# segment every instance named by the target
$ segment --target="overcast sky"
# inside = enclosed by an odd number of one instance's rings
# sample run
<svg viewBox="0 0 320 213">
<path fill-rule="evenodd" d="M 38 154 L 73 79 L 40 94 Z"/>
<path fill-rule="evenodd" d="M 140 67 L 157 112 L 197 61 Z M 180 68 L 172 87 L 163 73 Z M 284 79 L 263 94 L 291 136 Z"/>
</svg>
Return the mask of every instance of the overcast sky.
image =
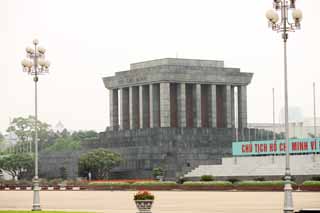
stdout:
<svg viewBox="0 0 320 213">
<path fill-rule="evenodd" d="M 34 113 L 34 90 L 32 77 L 23 72 L 20 63 L 25 56 L 25 47 L 30 46 L 34 38 L 38 38 L 41 46 L 47 48 L 47 57 L 51 62 L 50 74 L 39 78 L 39 119 L 54 125 L 60 120 L 69 130 L 88 129 L 103 131 L 109 123 L 107 92 L 102 82 L 102 77 L 114 75 L 116 71 L 129 69 L 129 63 L 168 57 L 175 57 L 201 59 L 224 60 L 226 67 L 240 67 L 241 71 L 255 73 L 252 82 L 248 88 L 248 122 L 272 122 L 272 86 L 276 91 L 276 109 L 278 113 L 283 105 L 283 57 L 281 36 L 267 27 L 265 12 L 272 7 L 272 0 L 132 0 L 60 0 L 0 0 L 0 95 L 1 101 L 0 110 L 0 131 L 4 133 L 8 125 L 10 117 L 25 116 Z M 297 0 L 297 6 L 303 10 L 304 16 L 301 30 L 289 35 L 288 53 L 289 105 L 301 108 L 305 117 L 313 116 L 312 81 L 316 82 L 320 89 L 320 76 L 319 59 L 320 41 L 319 14 L 320 0 Z M 320 113 L 320 90 L 317 94 L 318 115 Z"/>
</svg>

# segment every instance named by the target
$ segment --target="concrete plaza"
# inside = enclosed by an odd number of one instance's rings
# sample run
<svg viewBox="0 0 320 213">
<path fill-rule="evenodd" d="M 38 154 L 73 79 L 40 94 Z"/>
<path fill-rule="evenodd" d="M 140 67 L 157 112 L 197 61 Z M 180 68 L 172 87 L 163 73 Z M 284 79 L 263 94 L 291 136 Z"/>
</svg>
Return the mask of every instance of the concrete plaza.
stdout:
<svg viewBox="0 0 320 213">
<path fill-rule="evenodd" d="M 152 211 L 154 213 L 233 213 L 269 213 L 280 212 L 283 205 L 283 192 L 207 192 L 173 191 L 154 191 L 156 198 Z M 133 213 L 137 212 L 133 199 L 134 191 L 45 191 L 41 191 L 41 205 L 44 210 L 73 210 L 112 213 Z M 30 209 L 32 202 L 32 191 L 0 191 L 0 209 Z M 320 192 L 295 192 L 293 194 L 295 211 L 304 208 L 320 208 Z"/>
</svg>

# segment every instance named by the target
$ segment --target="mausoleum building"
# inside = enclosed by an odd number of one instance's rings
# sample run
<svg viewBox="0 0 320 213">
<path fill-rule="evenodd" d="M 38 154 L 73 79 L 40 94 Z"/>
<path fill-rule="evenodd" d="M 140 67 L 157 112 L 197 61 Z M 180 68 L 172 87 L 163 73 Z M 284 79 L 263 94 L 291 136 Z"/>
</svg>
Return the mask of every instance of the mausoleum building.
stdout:
<svg viewBox="0 0 320 213">
<path fill-rule="evenodd" d="M 78 153 L 72 153 L 67 156 L 69 164 L 64 166 L 72 173 L 71 178 L 77 175 L 77 161 L 81 153 L 97 148 L 105 148 L 118 153 L 122 156 L 123 160 L 120 165 L 112 170 L 111 178 L 151 178 L 153 168 L 160 167 L 164 169 L 166 179 L 175 179 L 182 176 L 199 165 L 213 165 L 222 163 L 222 158 L 232 156 L 232 142 L 236 140 L 248 140 L 256 131 L 247 128 L 247 87 L 252 79 L 253 73 L 240 72 L 239 68 L 226 68 L 223 61 L 170 58 L 161 59 L 131 64 L 130 70 L 118 72 L 113 76 L 103 78 L 104 85 L 109 93 L 110 126 L 96 138 L 82 142 L 83 150 Z M 43 155 L 41 162 L 45 162 L 41 169 L 52 177 L 60 168 L 53 169 L 52 162 L 61 161 L 61 165 L 65 164 L 65 157 Z"/>
<path fill-rule="evenodd" d="M 131 64 L 130 70 L 126 71 L 116 72 L 115 76 L 103 78 L 104 84 L 109 91 L 110 129 L 117 130 L 166 127 L 170 128 L 234 128 L 238 118 L 238 128 L 247 128 L 247 87 L 252 78 L 252 73 L 240 72 L 240 68 L 230 68 L 224 67 L 224 61 L 208 60 L 182 59 L 177 58 L 167 58 Z"/>
</svg>

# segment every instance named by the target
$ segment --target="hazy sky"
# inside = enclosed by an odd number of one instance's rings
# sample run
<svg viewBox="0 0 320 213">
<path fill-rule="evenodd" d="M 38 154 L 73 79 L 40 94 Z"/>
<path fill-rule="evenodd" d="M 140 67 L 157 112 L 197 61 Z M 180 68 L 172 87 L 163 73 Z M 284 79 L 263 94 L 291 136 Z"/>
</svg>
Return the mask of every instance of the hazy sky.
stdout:
<svg viewBox="0 0 320 213">
<path fill-rule="evenodd" d="M 272 86 L 276 91 L 276 109 L 278 113 L 283 105 L 283 57 L 281 36 L 267 27 L 265 12 L 272 7 L 272 0 L 134 0 L 63 0 L 0 0 L 0 95 L 1 99 L 0 112 L 0 131 L 4 132 L 9 122 L 9 117 L 26 116 L 34 113 L 34 87 L 32 77 L 23 72 L 20 63 L 25 56 L 25 47 L 30 46 L 34 37 L 39 39 L 41 45 L 47 49 L 47 57 L 51 62 L 50 74 L 39 78 L 39 119 L 54 125 L 60 120 L 68 129 L 91 129 L 102 131 L 109 123 L 107 92 L 102 82 L 102 77 L 112 75 L 117 71 L 129 69 L 129 64 L 146 60 L 170 57 L 220 60 L 225 60 L 225 67 L 239 67 L 244 72 L 254 72 L 254 77 L 248 89 L 248 122 L 272 122 Z M 311 117 L 313 112 L 312 81 L 316 82 L 320 89 L 320 76 L 319 59 L 320 41 L 319 14 L 320 0 L 297 0 L 297 6 L 303 10 L 304 16 L 301 30 L 289 35 L 288 60 L 289 90 L 289 105 L 300 107 L 305 117 Z M 320 113 L 320 90 L 317 96 L 318 115 Z"/>
</svg>

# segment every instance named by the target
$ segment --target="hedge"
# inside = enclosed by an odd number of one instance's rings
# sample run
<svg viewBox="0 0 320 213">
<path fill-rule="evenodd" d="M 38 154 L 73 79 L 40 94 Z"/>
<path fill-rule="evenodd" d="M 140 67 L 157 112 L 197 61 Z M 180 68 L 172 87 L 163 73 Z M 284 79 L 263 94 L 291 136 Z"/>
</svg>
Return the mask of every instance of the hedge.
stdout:
<svg viewBox="0 0 320 213">
<path fill-rule="evenodd" d="M 171 181 L 162 181 L 164 182 L 160 181 L 159 182 L 151 181 L 153 182 L 149 181 L 151 182 L 138 182 L 132 183 L 132 186 L 176 186 L 179 185 L 175 182 Z"/>
<path fill-rule="evenodd" d="M 279 180 L 281 181 L 243 181 L 237 182 L 233 185 L 238 186 L 284 186 L 285 182 L 286 181 Z M 291 181 L 292 186 L 293 185 L 296 185 L 296 183 Z"/>
<path fill-rule="evenodd" d="M 183 183 L 183 185 L 188 186 L 233 186 L 233 184 L 229 181 L 187 181 Z"/>
<path fill-rule="evenodd" d="M 128 182 L 91 182 L 90 181 L 89 186 L 129 186 L 132 184 Z"/>
<path fill-rule="evenodd" d="M 302 186 L 320 186 L 320 181 L 304 181 L 302 184 Z"/>
</svg>

